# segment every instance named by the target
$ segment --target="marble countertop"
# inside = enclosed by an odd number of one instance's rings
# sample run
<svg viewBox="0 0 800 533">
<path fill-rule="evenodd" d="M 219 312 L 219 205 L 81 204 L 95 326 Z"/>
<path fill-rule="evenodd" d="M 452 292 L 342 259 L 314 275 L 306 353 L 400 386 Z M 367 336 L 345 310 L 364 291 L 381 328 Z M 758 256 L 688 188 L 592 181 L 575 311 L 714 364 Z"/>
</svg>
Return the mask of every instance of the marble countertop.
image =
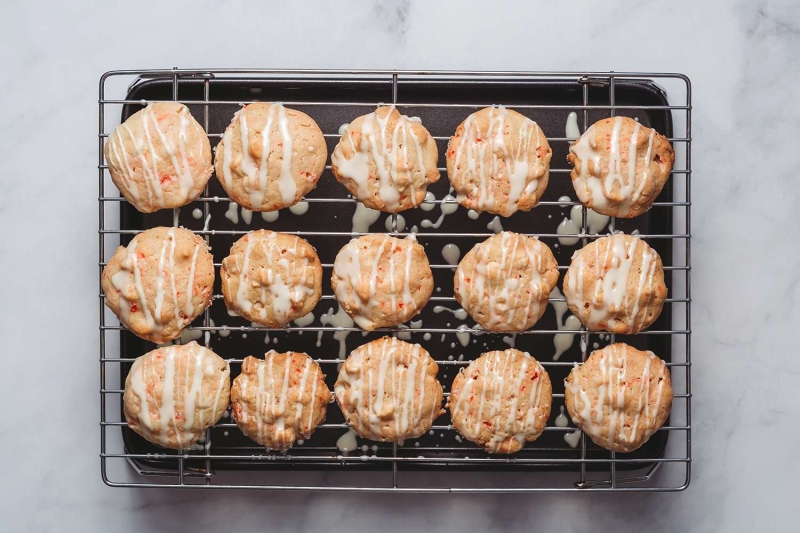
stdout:
<svg viewBox="0 0 800 533">
<path fill-rule="evenodd" d="M 800 429 L 790 424 L 800 416 L 795 381 L 800 371 L 793 349 L 800 312 L 800 254 L 791 233 L 795 218 L 790 212 L 800 199 L 793 130 L 800 122 L 796 97 L 800 74 L 800 7 L 793 1 L 630 3 L 619 0 L 519 7 L 517 2 L 457 2 L 385 1 L 330 3 L 324 7 L 302 2 L 263 3 L 193 1 L 117 3 L 76 0 L 39 6 L 32 2 L 5 2 L 0 7 L 1 123 L 6 152 L 0 199 L 0 271 L 5 297 L 0 300 L 0 332 L 6 376 L 0 394 L 4 408 L 0 430 L 0 509 L 5 531 L 192 531 L 246 530 L 447 531 L 612 530 L 691 531 L 788 530 L 797 527 L 791 511 Z M 96 173 L 97 81 L 104 71 L 115 69 L 176 66 L 526 70 L 673 71 L 689 74 L 693 83 L 693 363 L 693 480 L 688 490 L 677 494 L 419 495 L 143 491 L 108 488 L 100 480 L 98 411 Z"/>
</svg>

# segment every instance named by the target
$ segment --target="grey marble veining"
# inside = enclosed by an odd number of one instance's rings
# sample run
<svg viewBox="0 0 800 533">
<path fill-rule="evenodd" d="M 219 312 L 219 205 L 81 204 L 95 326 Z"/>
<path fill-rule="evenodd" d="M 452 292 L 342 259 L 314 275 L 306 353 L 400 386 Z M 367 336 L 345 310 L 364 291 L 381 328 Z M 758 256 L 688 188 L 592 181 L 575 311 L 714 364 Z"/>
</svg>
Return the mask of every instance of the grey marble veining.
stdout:
<svg viewBox="0 0 800 533">
<path fill-rule="evenodd" d="M 26 2 L 19 0 L 0 4 L 0 127 L 5 155 L 0 180 L 0 277 L 5 288 L 0 303 L 0 334 L 5 375 L 0 392 L 0 512 L 4 531 L 378 531 L 639 531 L 789 531 L 797 529 L 793 511 L 800 442 L 796 332 L 800 317 L 800 257 L 795 210 L 799 199 L 796 129 L 800 123 L 800 5 L 795 1 L 629 3 L 619 0 L 568 3 L 387 1 L 326 3 L 208 2 Z M 693 481 L 686 493 L 635 495 L 582 494 L 523 496 L 334 495 L 306 493 L 183 492 L 116 490 L 102 485 L 99 472 L 96 226 L 97 80 L 109 69 L 164 67 L 175 65 L 328 68 L 391 68 L 679 71 L 693 78 L 693 114 Z"/>
</svg>

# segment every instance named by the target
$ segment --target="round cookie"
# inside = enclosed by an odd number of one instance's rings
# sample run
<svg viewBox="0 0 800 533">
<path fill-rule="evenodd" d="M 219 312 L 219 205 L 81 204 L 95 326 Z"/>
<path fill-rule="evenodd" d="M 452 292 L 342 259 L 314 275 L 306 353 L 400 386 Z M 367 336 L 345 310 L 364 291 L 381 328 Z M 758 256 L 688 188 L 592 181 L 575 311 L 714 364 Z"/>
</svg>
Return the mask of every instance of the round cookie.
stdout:
<svg viewBox="0 0 800 533">
<path fill-rule="evenodd" d="M 128 426 L 147 440 L 168 448 L 183 449 L 191 447 L 205 434 L 206 430 L 218 421 L 228 407 L 230 391 L 230 371 L 228 363 L 212 351 L 193 341 L 187 344 L 161 347 L 137 358 L 134 362 L 126 378 L 123 399 L 123 410 Z"/>
<path fill-rule="evenodd" d="M 573 186 L 580 201 L 586 206 L 603 215 L 625 218 L 636 217 L 649 210 L 668 179 L 674 162 L 674 151 L 666 137 L 628 117 L 619 116 L 601 120 L 589 127 L 584 134 L 571 145 L 567 160 L 574 165 L 571 175 Z"/>
<path fill-rule="evenodd" d="M 341 367 L 334 389 L 336 400 L 347 422 L 361 437 L 376 441 L 401 443 L 410 438 L 416 438 L 428 431 L 437 417 L 445 411 L 441 407 L 443 396 L 442 385 L 437 381 L 438 366 L 426 350 L 417 344 L 411 344 L 392 337 L 384 337 L 361 346 L 352 351 Z"/>
<path fill-rule="evenodd" d="M 141 338 L 157 343 L 162 343 L 176 339 L 188 325 L 210 305 L 213 293 L 214 275 L 213 260 L 206 241 L 189 230 L 178 227 L 155 227 L 137 234 L 126 247 L 119 246 L 103 270 L 100 282 L 105 295 L 105 303 L 128 329 Z"/>
<path fill-rule="evenodd" d="M 175 102 L 159 102 L 150 104 L 130 117 L 110 134 L 104 146 L 104 153 L 112 181 L 128 201 L 140 212 L 150 213 L 160 209 L 181 207 L 195 200 L 203 191 L 212 173 L 210 144 L 206 133 L 185 105 Z"/>
<path fill-rule="evenodd" d="M 515 111 L 501 106 L 492 106 L 473 113 L 459 126 L 450 140 L 446 155 L 447 169 L 450 182 L 456 192 L 459 203 L 466 208 L 507 217 L 518 211 L 528 211 L 537 205 L 547 186 L 549 175 L 549 167 L 552 151 L 542 130 L 534 121 Z"/>
<path fill-rule="evenodd" d="M 665 422 L 670 412 L 673 396 L 669 371 L 665 362 L 649 351 L 644 352 L 623 343 L 615 343 L 593 352 L 581 366 L 575 366 L 565 381 L 565 403 L 569 414 L 575 424 L 595 443 L 603 448 L 617 452 L 631 452 L 643 445 Z"/>
<path fill-rule="evenodd" d="M 489 331 L 516 332 L 525 330 L 533 326 L 544 314 L 550 293 L 556 285 L 559 276 L 557 263 L 549 247 L 534 237 L 527 237 L 513 232 L 503 231 L 476 245 L 466 254 L 457 267 L 454 279 L 454 292 L 457 301 L 480 326 Z"/>
<path fill-rule="evenodd" d="M 327 148 L 323 134 L 314 120 L 304 113 L 276 103 L 257 102 L 246 105 L 236 113 L 215 150 L 215 165 L 217 177 L 232 200 L 250 211 L 274 211 L 294 205 L 315 188 L 324 169 L 327 157 Z"/>
<path fill-rule="evenodd" d="M 324 421 L 328 405 L 333 399 L 319 365 L 304 353 L 292 352 L 280 353 L 270 349 L 263 360 L 248 356 L 243 360 L 241 373 L 234 379 L 231 395 L 232 417 L 245 435 L 269 449 L 283 451 L 292 447 L 298 439 L 309 439 L 316 427 Z"/>
<path fill-rule="evenodd" d="M 661 258 L 648 244 L 636 236 L 617 233 L 607 237 L 600 238 L 575 252 L 563 281 L 565 299 L 571 312 L 591 331 L 608 331 L 620 334 L 634 334 L 650 326 L 659 317 L 667 296 L 667 290 Z"/>
<path fill-rule="evenodd" d="M 321 295 L 322 267 L 315 249 L 306 241 L 298 236 L 279 233 L 267 230 L 256 230 L 247 234 L 234 243 L 228 256 L 222 262 L 220 272 L 222 291 L 226 306 L 248 320 L 273 328 L 280 328 L 297 318 L 307 315 L 317 304 Z"/>
<path fill-rule="evenodd" d="M 396 213 L 418 206 L 425 198 L 428 185 L 437 182 L 440 176 L 437 166 L 438 150 L 434 139 L 420 122 L 403 115 L 393 106 L 381 106 L 375 111 L 355 119 L 346 128 L 331 157 L 331 165 L 335 178 L 344 185 L 350 193 L 367 207 L 385 212 Z"/>
<path fill-rule="evenodd" d="M 352 240 L 339 251 L 334 262 L 331 283 L 336 298 L 342 307 L 361 329 L 370 330 L 397 325 L 417 316 L 430 298 L 433 288 L 433 276 L 425 251 L 412 234 L 405 239 L 399 239 L 386 234 L 371 234 Z"/>
<path fill-rule="evenodd" d="M 517 452 L 528 442 L 536 440 L 542 433 L 550 414 L 552 398 L 552 388 L 549 376 L 543 367 L 530 354 L 511 348 L 501 351 L 492 351 L 483 354 L 459 372 L 453 383 L 447 405 L 450 411 L 453 426 L 466 438 L 484 448 L 485 452 L 509 454 Z"/>
</svg>

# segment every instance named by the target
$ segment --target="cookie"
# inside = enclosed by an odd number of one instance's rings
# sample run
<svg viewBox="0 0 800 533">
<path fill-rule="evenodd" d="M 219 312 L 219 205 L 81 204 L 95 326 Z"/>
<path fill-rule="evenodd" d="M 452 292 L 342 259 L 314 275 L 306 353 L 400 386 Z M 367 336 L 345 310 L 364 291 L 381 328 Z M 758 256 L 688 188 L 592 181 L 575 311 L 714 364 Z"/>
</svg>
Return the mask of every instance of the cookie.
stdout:
<svg viewBox="0 0 800 533">
<path fill-rule="evenodd" d="M 459 126 L 450 140 L 446 155 L 447 169 L 450 182 L 457 195 L 458 202 L 467 209 L 508 217 L 519 210 L 528 211 L 537 205 L 547 186 L 552 151 L 542 130 L 535 122 L 515 111 L 501 106 L 492 106 L 473 113 Z"/>
<path fill-rule="evenodd" d="M 357 118 L 348 125 L 332 154 L 331 165 L 335 178 L 347 188 L 348 192 L 369 208 L 391 213 L 396 213 L 416 207 L 425 199 L 427 186 L 438 181 L 440 175 L 437 167 L 438 151 L 435 140 L 418 119 L 414 120 L 402 114 L 392 105 L 379 107 L 376 111 Z"/>
<path fill-rule="evenodd" d="M 542 433 L 550 414 L 552 398 L 552 388 L 549 376 L 543 367 L 530 354 L 510 348 L 502 351 L 492 351 L 483 354 L 458 373 L 452 385 L 447 405 L 450 411 L 453 426 L 466 438 L 484 448 L 485 452 L 508 454 L 517 452 L 528 442 L 536 440 Z"/>
<path fill-rule="evenodd" d="M 665 362 L 649 351 L 641 351 L 623 343 L 615 343 L 593 352 L 581 366 L 576 366 L 565 380 L 565 402 L 569 415 L 577 426 L 597 445 L 616 452 L 631 452 L 642 446 L 654 432 L 663 426 L 670 412 L 673 396 L 669 371 Z"/>
<path fill-rule="evenodd" d="M 137 234 L 126 247 L 119 246 L 103 270 L 101 283 L 105 298 L 105 303 L 128 329 L 141 338 L 157 343 L 162 343 L 176 339 L 186 327 L 210 305 L 213 293 L 214 275 L 213 259 L 206 241 L 187 229 L 171 227 L 155 227 Z"/>
<path fill-rule="evenodd" d="M 245 106 L 236 113 L 215 150 L 215 161 L 216 175 L 232 201 L 251 211 L 274 211 L 294 205 L 315 188 L 326 164 L 327 149 L 323 134 L 314 120 L 303 112 L 288 108 L 276 103 L 257 102 Z"/>
<path fill-rule="evenodd" d="M 128 427 L 149 441 L 168 448 L 185 449 L 190 447 L 203 437 L 207 429 L 217 422 L 228 407 L 230 391 L 230 371 L 228 363 L 212 351 L 193 341 L 185 345 L 176 345 L 161 347 L 135 359 L 126 378 L 123 399 L 123 409 Z"/>
<path fill-rule="evenodd" d="M 438 366 L 426 350 L 417 344 L 411 344 L 391 337 L 384 337 L 354 349 L 341 367 L 334 389 L 336 399 L 348 424 L 363 438 L 379 441 L 401 443 L 410 438 L 416 438 L 428 431 L 437 417 L 445 411 L 441 407 L 443 396 L 441 384 L 437 381 Z"/>
<path fill-rule="evenodd" d="M 667 290 L 661 258 L 648 244 L 636 236 L 617 233 L 607 237 L 600 238 L 574 253 L 563 282 L 565 299 L 571 312 L 591 331 L 608 331 L 620 334 L 633 334 L 648 328 L 660 315 L 667 296 Z"/>
<path fill-rule="evenodd" d="M 234 243 L 228 256 L 222 262 L 220 272 L 222 291 L 227 307 L 248 320 L 273 328 L 280 328 L 297 318 L 307 315 L 317 304 L 321 296 L 322 267 L 315 249 L 306 241 L 298 236 L 279 233 L 267 230 L 256 230 L 247 234 Z"/>
<path fill-rule="evenodd" d="M 283 451 L 292 447 L 298 439 L 309 439 L 316 427 L 324 421 L 328 404 L 334 400 L 324 381 L 325 377 L 317 363 L 304 353 L 293 352 L 281 353 L 271 350 L 265 356 L 265 361 L 249 356 L 243 360 L 241 372 L 234 380 L 231 395 L 232 417 L 245 435 L 269 449 Z"/>
<path fill-rule="evenodd" d="M 586 206 L 603 215 L 625 218 L 637 217 L 650 209 L 669 177 L 675 158 L 673 149 L 666 137 L 628 117 L 620 116 L 601 120 L 592 125 L 570 147 L 568 161 L 574 165 L 571 175 L 573 186 L 580 201 Z"/>
<path fill-rule="evenodd" d="M 466 254 L 457 267 L 454 279 L 455 298 L 468 314 L 483 328 L 490 331 L 514 332 L 523 331 L 533 326 L 544 314 L 550 293 L 558 281 L 558 265 L 549 247 L 534 237 L 527 237 L 513 232 L 503 231 L 476 245 Z"/>
<path fill-rule="evenodd" d="M 386 234 L 371 234 L 352 240 L 339 251 L 334 262 L 331 283 L 336 298 L 342 307 L 360 328 L 370 331 L 378 328 L 394 326 L 406 321 L 419 314 L 430 298 L 433 290 L 433 275 L 424 249 L 411 234 L 405 239 L 399 239 Z"/>
<path fill-rule="evenodd" d="M 110 134 L 104 146 L 104 154 L 112 181 L 126 199 L 140 212 L 150 213 L 160 209 L 181 207 L 195 200 L 204 190 L 212 172 L 210 143 L 204 130 L 191 114 L 185 105 L 175 102 L 160 102 L 150 104 L 130 117 Z"/>
</svg>

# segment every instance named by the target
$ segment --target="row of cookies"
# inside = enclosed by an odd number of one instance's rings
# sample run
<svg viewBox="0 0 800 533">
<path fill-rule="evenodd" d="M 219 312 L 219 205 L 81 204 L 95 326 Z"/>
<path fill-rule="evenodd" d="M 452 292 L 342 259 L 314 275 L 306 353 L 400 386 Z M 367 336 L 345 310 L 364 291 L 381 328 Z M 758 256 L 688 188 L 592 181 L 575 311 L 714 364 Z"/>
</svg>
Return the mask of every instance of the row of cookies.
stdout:
<svg viewBox="0 0 800 533">
<path fill-rule="evenodd" d="M 423 347 L 385 336 L 355 349 L 340 368 L 332 396 L 319 365 L 305 353 L 268 351 L 263 360 L 248 356 L 243 361 L 240 374 L 230 383 L 230 365 L 211 351 L 195 343 L 159 348 L 135 360 L 125 381 L 123 408 L 128 426 L 149 441 L 170 448 L 190 448 L 219 419 L 230 404 L 233 419 L 244 434 L 268 449 L 286 451 L 300 439 L 307 440 L 326 417 L 327 406 L 335 398 L 347 423 L 360 437 L 376 441 L 401 443 L 425 434 L 443 411 L 443 389 L 437 378 L 438 366 Z M 640 447 L 664 423 L 670 411 L 673 394 L 667 365 L 651 352 L 643 352 L 620 342 L 593 352 L 582 366 L 576 366 L 565 380 L 565 405 L 574 423 L 602 448 L 627 453 Z M 484 353 L 456 375 L 446 405 L 450 412 L 452 426 L 467 439 L 491 453 L 514 453 L 541 435 L 551 414 L 552 388 L 546 369 L 529 354 L 513 349 Z"/>
<path fill-rule="evenodd" d="M 213 259 L 205 240 L 187 229 L 176 227 L 156 227 L 137 234 L 126 247 L 119 247 L 102 272 L 101 281 L 106 304 L 127 328 L 140 337 L 160 344 L 175 339 L 211 303 L 214 278 Z M 564 278 L 564 294 L 570 310 L 589 330 L 633 334 L 650 326 L 661 313 L 667 294 L 662 263 L 658 253 L 637 236 L 617 233 L 597 239 L 575 253 Z M 454 276 L 454 298 L 483 330 L 498 332 L 519 332 L 531 328 L 543 315 L 559 276 L 557 263 L 549 247 L 538 239 L 504 230 L 475 245 L 458 264 Z M 315 248 L 298 236 L 256 229 L 235 242 L 220 268 L 222 292 L 227 308 L 250 321 L 272 328 L 280 328 L 312 311 L 321 298 L 323 269 Z M 400 325 L 419 314 L 433 293 L 433 275 L 425 251 L 412 234 L 403 240 L 388 234 L 371 234 L 350 241 L 336 254 L 331 280 L 335 299 L 360 328 L 368 331 Z"/>
<path fill-rule="evenodd" d="M 250 211 L 269 212 L 292 206 L 315 188 L 328 160 L 324 135 L 314 120 L 306 114 L 274 103 L 254 102 L 237 111 L 217 147 L 213 168 L 209 138 L 185 105 L 175 102 L 158 102 L 135 113 L 111 133 L 103 149 L 112 180 L 126 199 L 143 213 L 186 205 L 199 197 L 215 168 L 216 176 L 231 199 Z M 490 106 L 467 116 L 450 139 L 446 154 L 447 173 L 458 202 L 466 208 L 508 217 L 519 210 L 526 212 L 538 204 L 548 184 L 551 150 L 545 135 L 535 121 L 503 106 Z M 376 111 L 359 117 L 346 126 L 330 158 L 333 174 L 355 198 L 374 210 L 396 213 L 419 206 L 425 199 L 427 186 L 439 180 L 437 141 L 417 119 L 403 115 L 393 106 L 380 106 Z M 571 178 L 578 198 L 586 206 L 603 215 L 631 218 L 649 210 L 669 177 L 675 154 L 666 137 L 630 118 L 620 116 L 596 121 L 570 147 Z"/>
</svg>

